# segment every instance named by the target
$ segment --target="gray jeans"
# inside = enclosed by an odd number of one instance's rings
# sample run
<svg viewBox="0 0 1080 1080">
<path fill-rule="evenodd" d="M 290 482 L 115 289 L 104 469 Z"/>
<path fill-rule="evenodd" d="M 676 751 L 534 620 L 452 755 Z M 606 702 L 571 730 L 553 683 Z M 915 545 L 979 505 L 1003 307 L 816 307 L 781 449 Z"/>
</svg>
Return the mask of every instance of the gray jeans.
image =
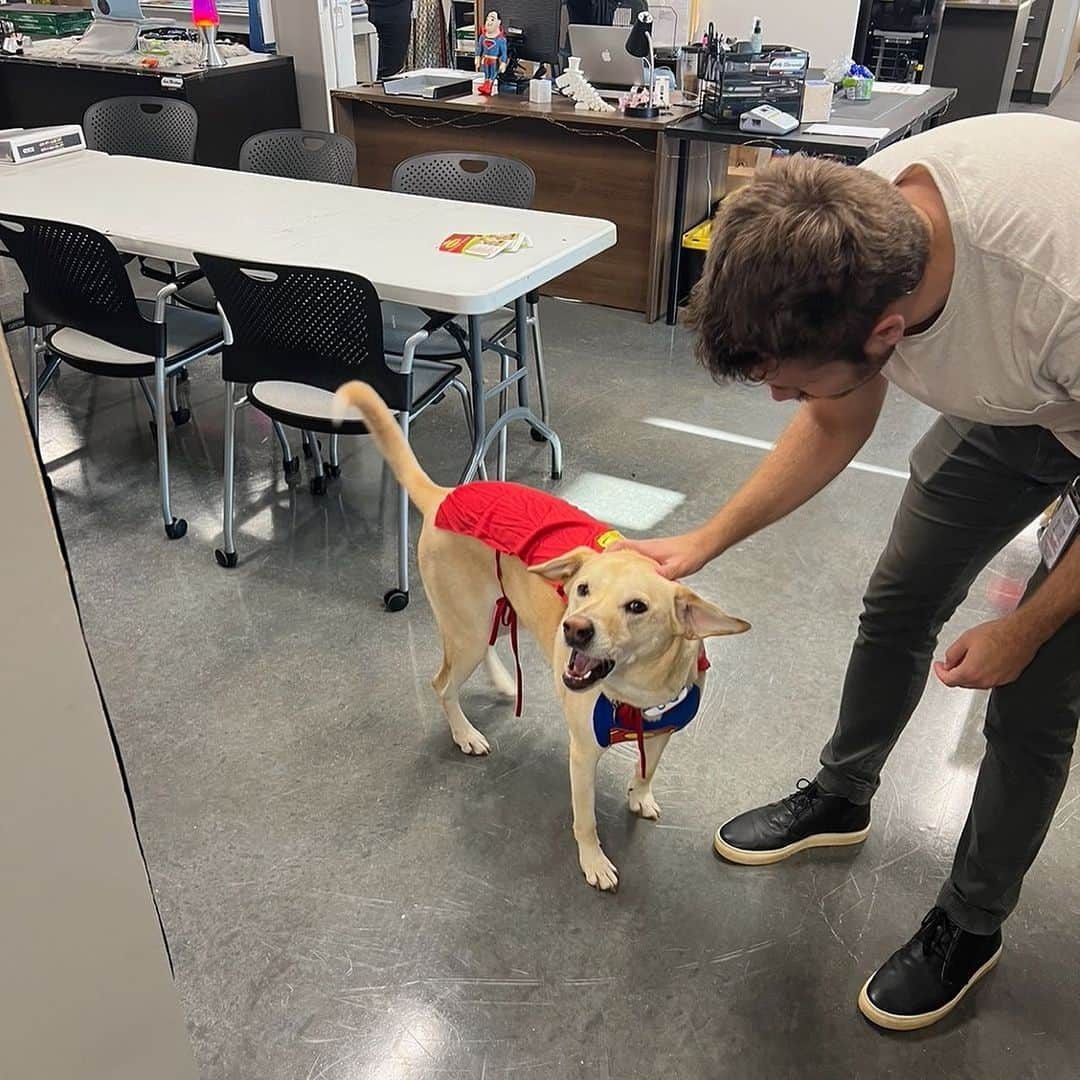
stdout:
<svg viewBox="0 0 1080 1080">
<path fill-rule="evenodd" d="M 836 729 L 822 752 L 819 782 L 825 790 L 864 804 L 876 793 L 883 764 L 922 696 L 939 631 L 966 595 L 975 577 L 1004 545 L 1038 516 L 1080 471 L 1080 461 L 1043 428 L 996 427 L 942 417 L 911 454 L 911 473 L 884 551 L 870 580 L 848 668 Z M 973 933 L 992 933 L 1016 906 L 1024 876 L 1041 847 L 1065 786 L 1080 713 L 1080 618 L 1070 619 L 1039 651 L 1017 681 L 990 693 L 984 728 L 986 747 L 970 809 L 949 876 L 937 900 L 959 926 Z M 1028 583 L 1029 594 L 1047 576 L 1041 564 Z"/>
</svg>

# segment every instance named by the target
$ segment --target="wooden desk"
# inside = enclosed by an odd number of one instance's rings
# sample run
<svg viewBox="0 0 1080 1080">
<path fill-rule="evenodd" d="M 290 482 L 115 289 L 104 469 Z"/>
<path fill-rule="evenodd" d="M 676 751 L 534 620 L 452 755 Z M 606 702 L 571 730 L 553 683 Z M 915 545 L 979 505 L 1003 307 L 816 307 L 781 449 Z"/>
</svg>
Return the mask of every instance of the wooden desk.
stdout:
<svg viewBox="0 0 1080 1080">
<path fill-rule="evenodd" d="M 688 114 L 681 109 L 655 121 L 629 119 L 621 114 L 578 113 L 570 100 L 558 97 L 549 105 L 536 105 L 517 95 L 474 96 L 438 101 L 385 96 L 380 86 L 341 89 L 333 93 L 336 131 L 355 141 L 358 153 L 358 182 L 364 186 L 388 189 L 395 165 L 414 154 L 447 150 L 505 154 L 528 163 L 537 175 L 535 209 L 612 220 L 618 228 L 618 245 L 543 287 L 545 293 L 644 313 L 651 322 L 661 311 L 674 192 L 674 159 L 663 137 L 665 129 Z"/>
</svg>

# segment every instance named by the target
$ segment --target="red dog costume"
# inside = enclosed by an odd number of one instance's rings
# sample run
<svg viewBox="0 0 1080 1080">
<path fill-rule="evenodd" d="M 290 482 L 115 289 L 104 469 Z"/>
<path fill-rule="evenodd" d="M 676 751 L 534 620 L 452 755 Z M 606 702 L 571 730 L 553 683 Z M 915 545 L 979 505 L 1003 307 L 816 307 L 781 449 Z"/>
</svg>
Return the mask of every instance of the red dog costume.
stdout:
<svg viewBox="0 0 1080 1080">
<path fill-rule="evenodd" d="M 589 547 L 600 552 L 621 537 L 620 533 L 570 504 L 548 493 L 520 485 L 500 482 L 474 482 L 451 489 L 437 510 L 434 524 L 439 528 L 478 539 L 496 552 L 497 575 L 502 588 L 501 555 L 513 555 L 530 567 L 555 559 L 576 547 Z M 645 773 L 644 738 L 686 726 L 695 717 L 701 696 L 695 685 L 670 704 L 645 710 L 614 702 L 601 694 L 594 711 L 594 731 L 600 746 L 636 738 L 644 777 Z M 509 629 L 517 679 L 516 716 L 522 713 L 522 681 L 518 654 L 516 614 L 504 594 L 496 603 L 489 643 L 493 646 L 503 625 Z M 708 664 L 703 648 L 698 663 L 698 671 L 707 670 Z"/>
</svg>

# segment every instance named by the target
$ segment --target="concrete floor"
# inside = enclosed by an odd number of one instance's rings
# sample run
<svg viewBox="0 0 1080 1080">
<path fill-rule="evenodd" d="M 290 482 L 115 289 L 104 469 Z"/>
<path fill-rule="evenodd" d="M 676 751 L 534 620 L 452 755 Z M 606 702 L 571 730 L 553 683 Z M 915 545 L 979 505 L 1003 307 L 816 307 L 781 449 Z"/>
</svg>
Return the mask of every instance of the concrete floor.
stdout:
<svg viewBox="0 0 1080 1080">
<path fill-rule="evenodd" d="M 419 586 L 406 613 L 384 614 L 378 599 L 394 578 L 392 507 L 378 458 L 358 441 L 344 445 L 344 476 L 324 499 L 284 484 L 270 429 L 256 413 L 242 418 L 238 569 L 226 573 L 212 559 L 220 535 L 221 393 L 213 360 L 192 372 L 193 422 L 172 437 L 175 510 L 191 522 L 187 539 L 167 543 L 157 514 L 153 449 L 141 400 L 131 386 L 65 371 L 43 398 L 42 443 L 69 548 L 89 640 L 128 769 L 142 836 L 202 1077 L 208 1080 L 679 1078 L 1063 1077 L 1076 1075 L 1080 786 L 1072 782 L 1006 937 L 1005 961 L 974 997 L 934 1030 L 900 1037 L 873 1030 L 854 1009 L 861 982 L 917 926 L 947 871 L 982 751 L 983 694 L 931 687 L 889 764 L 875 807 L 875 829 L 861 850 L 814 854 L 762 870 L 725 866 L 709 852 L 713 827 L 731 813 L 782 794 L 808 774 L 831 727 L 861 594 L 901 491 L 907 453 L 932 416 L 897 393 L 860 460 L 884 471 L 848 470 L 810 506 L 717 561 L 694 579 L 700 592 L 754 623 L 753 633 L 709 646 L 714 667 L 701 717 L 669 747 L 655 787 L 664 815 L 656 825 L 629 817 L 623 797 L 633 751 L 611 751 L 601 765 L 597 808 L 606 849 L 622 872 L 617 896 L 596 895 L 580 878 L 570 835 L 565 730 L 535 649 L 525 649 L 526 714 L 520 721 L 477 680 L 465 708 L 493 742 L 489 759 L 465 759 L 452 744 L 427 682 L 438 663 L 435 626 Z M 543 308 L 556 422 L 567 444 L 565 491 L 596 507 L 605 498 L 657 534 L 687 528 L 713 511 L 761 460 L 760 448 L 647 423 L 667 419 L 752 439 L 773 439 L 791 414 L 758 389 L 717 389 L 689 358 L 689 335 L 621 313 L 551 302 Z M 944 636 L 997 614 L 1037 559 L 1031 533 L 1021 536 L 982 577 Z M 438 480 L 452 482 L 464 458 L 464 430 L 457 408 L 438 406 L 414 430 L 418 453 Z M 519 432 L 511 441 L 511 478 L 546 488 L 544 452 Z M 8 313 L 15 290 L 10 275 L 0 288 Z M 623 494 L 625 480 L 657 489 Z"/>
</svg>

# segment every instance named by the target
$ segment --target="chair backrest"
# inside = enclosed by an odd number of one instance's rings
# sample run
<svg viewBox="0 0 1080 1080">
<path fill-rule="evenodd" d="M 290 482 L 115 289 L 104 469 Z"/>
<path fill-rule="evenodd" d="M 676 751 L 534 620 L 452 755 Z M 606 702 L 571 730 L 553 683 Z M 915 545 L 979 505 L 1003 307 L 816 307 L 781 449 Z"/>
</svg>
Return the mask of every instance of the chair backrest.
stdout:
<svg viewBox="0 0 1080 1080">
<path fill-rule="evenodd" d="M 26 283 L 25 318 L 28 325 L 39 327 L 54 325 L 79 330 L 118 346 L 152 356 L 164 345 L 163 331 L 140 314 L 129 277 L 119 254 L 108 238 L 88 228 L 55 221 L 18 217 L 0 212 L 0 239 L 17 263 Z"/>
<path fill-rule="evenodd" d="M 523 209 L 531 207 L 535 192 L 535 175 L 529 165 L 512 158 L 495 155 L 447 151 L 414 156 L 398 164 L 394 171 L 391 185 L 392 191 L 445 199 Z"/>
<path fill-rule="evenodd" d="M 241 171 L 298 179 L 347 185 L 352 183 L 356 161 L 356 148 L 353 142 L 341 136 L 324 132 L 300 129 L 276 129 L 255 134 L 246 140 L 240 150 L 239 167 Z"/>
<path fill-rule="evenodd" d="M 90 106 L 84 115 L 83 126 L 88 148 L 111 154 L 189 163 L 194 162 L 198 127 L 198 114 L 192 106 L 181 100 L 158 97 L 117 97 L 98 102 Z"/>
<path fill-rule="evenodd" d="M 338 271 L 250 262 L 197 253 L 195 257 L 223 310 L 233 337 L 222 353 L 222 377 L 229 382 L 251 383 L 262 380 L 286 380 L 333 391 L 350 379 L 362 379 L 372 384 L 393 410 L 410 407 L 411 380 L 388 368 L 384 354 L 381 307 L 375 287 L 362 277 Z"/>
</svg>

